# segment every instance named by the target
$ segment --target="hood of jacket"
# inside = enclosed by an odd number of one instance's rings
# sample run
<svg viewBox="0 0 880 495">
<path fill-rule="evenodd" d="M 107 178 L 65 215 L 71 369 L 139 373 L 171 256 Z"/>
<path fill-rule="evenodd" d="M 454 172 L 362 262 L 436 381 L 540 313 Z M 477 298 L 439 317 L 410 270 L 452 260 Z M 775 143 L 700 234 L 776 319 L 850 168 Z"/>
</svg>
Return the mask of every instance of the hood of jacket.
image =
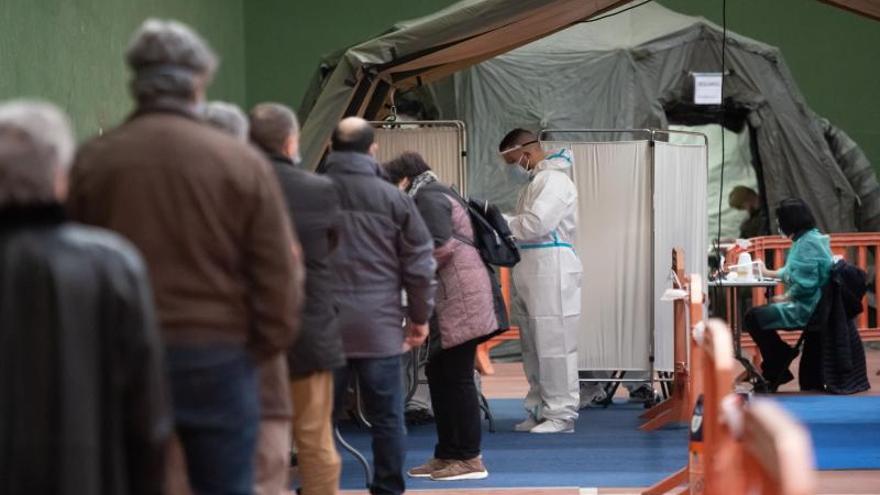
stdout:
<svg viewBox="0 0 880 495">
<path fill-rule="evenodd" d="M 540 162 L 536 166 L 532 171 L 532 176 L 544 170 L 553 170 L 562 171 L 568 173 L 573 165 L 573 158 L 572 151 L 566 148 L 562 148 L 557 151 L 548 155 Z"/>
</svg>

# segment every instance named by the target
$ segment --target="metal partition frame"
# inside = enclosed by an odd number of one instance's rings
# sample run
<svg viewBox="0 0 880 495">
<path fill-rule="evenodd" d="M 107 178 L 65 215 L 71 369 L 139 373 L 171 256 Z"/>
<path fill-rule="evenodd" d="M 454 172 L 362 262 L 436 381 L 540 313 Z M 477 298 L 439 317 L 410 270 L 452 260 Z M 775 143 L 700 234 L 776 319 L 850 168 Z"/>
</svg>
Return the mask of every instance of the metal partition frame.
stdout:
<svg viewBox="0 0 880 495">
<path fill-rule="evenodd" d="M 638 137 L 632 141 L 649 141 L 653 149 L 653 143 L 658 141 L 667 142 L 672 135 L 688 135 L 702 139 L 702 145 L 705 149 L 705 166 L 708 167 L 708 137 L 701 133 L 686 131 L 651 129 L 542 129 L 538 136 L 541 141 L 550 140 L 546 138 L 554 134 L 580 134 L 593 135 L 600 134 L 623 135 L 628 134 Z M 672 377 L 667 375 L 657 377 L 658 372 L 655 368 L 655 343 L 656 323 L 654 309 L 657 303 L 652 296 L 651 309 L 652 330 L 650 333 L 649 368 L 638 372 L 649 372 L 652 381 L 671 381 Z M 612 377 L 596 378 L 580 378 L 580 382 L 644 382 L 642 378 L 634 379 L 618 376 L 619 371 L 607 370 L 580 369 L 579 371 L 597 371 L 606 372 L 613 371 Z M 654 225 L 656 221 L 655 203 L 652 198 L 651 205 L 652 214 L 651 219 L 652 228 L 651 241 L 651 250 L 653 255 L 650 260 L 651 274 L 655 273 L 655 242 L 656 234 L 654 230 Z M 655 190 L 654 169 L 656 156 L 654 152 L 650 153 L 649 172 L 650 187 L 653 195 Z M 615 139 L 590 141 L 559 140 L 557 137 L 556 142 L 587 143 L 620 142 L 627 140 Z M 706 253 L 699 253 L 695 255 L 702 257 Z"/>
<path fill-rule="evenodd" d="M 452 128 L 457 130 L 458 140 L 457 139 L 458 147 L 456 170 L 458 176 L 458 180 L 449 182 L 456 186 L 463 195 L 467 195 L 467 142 L 465 124 L 461 121 L 402 121 L 393 120 L 389 121 L 373 121 L 368 123 L 375 128 L 377 133 L 387 129 L 408 129 L 415 130 L 434 127 L 439 127 Z M 425 150 L 413 149 L 410 151 L 415 151 L 421 154 L 426 155 Z M 430 166 L 431 161 L 429 156 L 425 156 Z M 382 151 L 380 147 L 379 153 L 381 157 Z M 390 155 L 387 159 L 394 158 Z M 380 162 L 384 160 L 377 158 Z"/>
</svg>

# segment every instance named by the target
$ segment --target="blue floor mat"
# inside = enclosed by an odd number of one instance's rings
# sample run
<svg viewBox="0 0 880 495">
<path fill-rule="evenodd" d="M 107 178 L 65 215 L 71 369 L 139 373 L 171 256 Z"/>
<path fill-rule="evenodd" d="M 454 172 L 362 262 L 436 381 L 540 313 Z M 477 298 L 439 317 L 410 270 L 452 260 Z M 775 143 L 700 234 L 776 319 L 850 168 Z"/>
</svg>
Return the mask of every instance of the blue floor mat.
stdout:
<svg viewBox="0 0 880 495">
<path fill-rule="evenodd" d="M 543 436 L 512 432 L 513 425 L 524 417 L 520 400 L 501 399 L 489 401 L 496 420 L 497 433 L 489 433 L 484 422 L 483 454 L 490 476 L 487 480 L 450 482 L 407 479 L 407 488 L 563 487 L 627 487 L 651 485 L 683 466 L 686 462 L 687 430 L 682 426 L 649 433 L 638 431 L 639 415 L 645 410 L 636 405 L 617 403 L 607 409 L 591 409 L 582 411 L 574 434 L 547 435 Z M 880 396 L 825 396 L 775 396 L 775 400 L 807 426 L 812 437 L 818 468 L 822 470 L 880 469 Z M 406 469 L 421 463 L 431 457 L 435 440 L 434 425 L 409 428 Z M 364 488 L 364 472 L 350 454 L 343 452 L 342 489 Z M 342 427 L 344 437 L 370 459 L 369 436 L 367 432 L 349 424 Z"/>
<path fill-rule="evenodd" d="M 524 418 L 520 400 L 490 400 L 496 423 L 496 433 L 489 433 L 484 421 L 483 457 L 490 474 L 488 479 L 475 481 L 437 482 L 421 479 L 407 479 L 407 489 L 441 488 L 516 487 L 542 487 L 649 486 L 684 466 L 687 458 L 687 428 L 680 427 L 647 433 L 636 430 L 640 422 L 638 417 L 644 410 L 640 405 L 614 404 L 607 409 L 591 409 L 582 411 L 574 434 L 538 435 L 512 432 L 513 426 Z M 432 456 L 436 436 L 435 427 L 430 425 L 409 428 L 406 469 L 418 465 Z M 364 475 L 360 466 L 348 452 L 341 452 L 343 463 L 341 487 L 345 489 L 359 489 L 364 487 Z M 342 429 L 344 437 L 370 459 L 369 438 L 367 432 L 346 424 Z"/>
<path fill-rule="evenodd" d="M 880 469 L 880 396 L 841 396 L 817 395 L 815 396 L 779 396 L 773 397 L 788 411 L 806 425 L 812 438 L 817 466 L 820 470 L 871 469 Z"/>
</svg>

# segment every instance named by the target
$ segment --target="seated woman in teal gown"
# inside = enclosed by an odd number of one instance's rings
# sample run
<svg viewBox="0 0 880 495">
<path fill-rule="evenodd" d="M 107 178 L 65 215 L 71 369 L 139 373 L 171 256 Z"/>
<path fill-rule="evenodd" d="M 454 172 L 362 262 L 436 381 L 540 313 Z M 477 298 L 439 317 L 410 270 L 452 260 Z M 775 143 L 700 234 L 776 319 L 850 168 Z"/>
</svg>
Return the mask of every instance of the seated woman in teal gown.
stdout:
<svg viewBox="0 0 880 495">
<path fill-rule="evenodd" d="M 784 265 L 780 270 L 764 270 L 765 275 L 781 279 L 786 288 L 785 294 L 774 297 L 771 304 L 753 308 L 746 313 L 743 326 L 751 336 L 760 350 L 762 358 L 762 375 L 773 390 L 794 378 L 788 367 L 799 352 L 784 342 L 776 331 L 804 329 L 821 299 L 824 286 L 828 283 L 833 262 L 829 238 L 817 229 L 815 220 L 807 204 L 800 199 L 792 198 L 781 201 L 775 211 L 779 233 L 793 240 Z"/>
</svg>

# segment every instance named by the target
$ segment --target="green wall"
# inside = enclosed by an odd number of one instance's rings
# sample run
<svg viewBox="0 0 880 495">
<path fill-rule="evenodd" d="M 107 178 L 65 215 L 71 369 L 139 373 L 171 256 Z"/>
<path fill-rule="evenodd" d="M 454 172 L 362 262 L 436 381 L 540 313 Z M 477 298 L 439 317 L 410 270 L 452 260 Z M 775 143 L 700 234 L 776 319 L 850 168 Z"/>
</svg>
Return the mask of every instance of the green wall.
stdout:
<svg viewBox="0 0 880 495">
<path fill-rule="evenodd" d="M 297 108 L 322 56 L 371 38 L 387 30 L 396 22 L 429 14 L 453 3 L 448 0 L 245 0 L 245 14 L 247 22 L 246 41 L 248 104 L 271 100 L 282 102 Z"/>
<path fill-rule="evenodd" d="M 828 118 L 852 137 L 863 149 L 871 160 L 875 170 L 880 171 L 880 44 L 880 22 L 811 0 L 732 0 L 727 2 L 727 23 L 728 29 L 779 48 L 809 106 L 818 114 Z M 702 16 L 717 24 L 721 24 L 721 0 L 660 0 L 664 6 L 685 14 Z"/>
<path fill-rule="evenodd" d="M 31 96 L 48 99 L 62 106 L 71 114 L 79 138 L 92 135 L 119 122 L 132 109 L 127 89 L 128 74 L 122 57 L 133 30 L 147 17 L 176 18 L 194 26 L 222 57 L 219 72 L 209 93 L 209 97 L 241 102 L 245 100 L 244 18 L 242 0 L 0 0 L 0 99 Z"/>
</svg>

